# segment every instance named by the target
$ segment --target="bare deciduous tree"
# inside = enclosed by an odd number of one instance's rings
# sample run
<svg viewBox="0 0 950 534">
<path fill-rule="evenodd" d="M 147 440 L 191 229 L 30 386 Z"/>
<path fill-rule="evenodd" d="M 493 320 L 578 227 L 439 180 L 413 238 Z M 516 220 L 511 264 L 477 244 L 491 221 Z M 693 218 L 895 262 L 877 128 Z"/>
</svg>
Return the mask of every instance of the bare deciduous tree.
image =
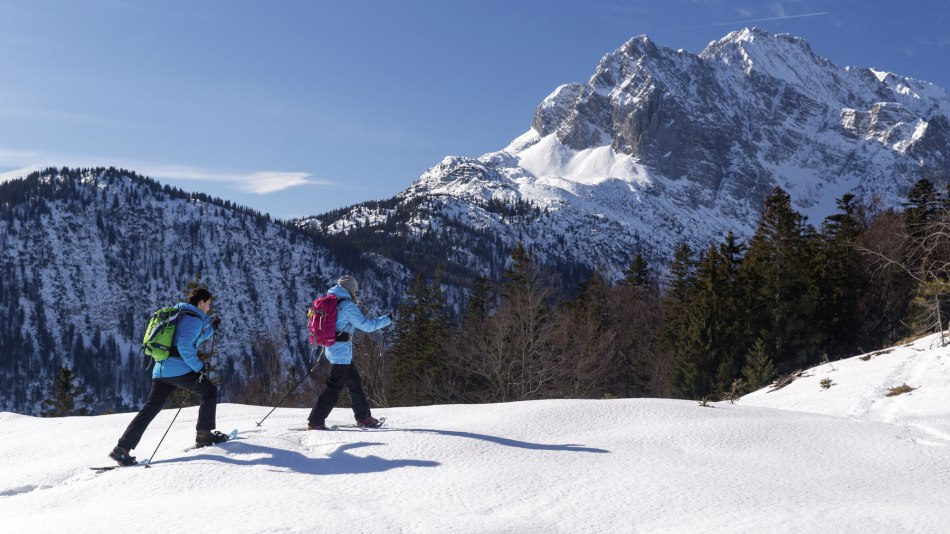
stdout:
<svg viewBox="0 0 950 534">
<path fill-rule="evenodd" d="M 936 213 L 934 217 L 907 225 L 901 233 L 898 242 L 891 241 L 888 248 L 873 248 L 858 245 L 858 250 L 872 257 L 878 273 L 888 273 L 896 269 L 907 275 L 915 284 L 913 302 L 921 311 L 919 321 L 922 331 L 941 332 L 941 342 L 944 347 L 949 343 L 943 335 L 946 318 L 942 308 L 950 295 L 950 209 L 944 208 Z"/>
</svg>

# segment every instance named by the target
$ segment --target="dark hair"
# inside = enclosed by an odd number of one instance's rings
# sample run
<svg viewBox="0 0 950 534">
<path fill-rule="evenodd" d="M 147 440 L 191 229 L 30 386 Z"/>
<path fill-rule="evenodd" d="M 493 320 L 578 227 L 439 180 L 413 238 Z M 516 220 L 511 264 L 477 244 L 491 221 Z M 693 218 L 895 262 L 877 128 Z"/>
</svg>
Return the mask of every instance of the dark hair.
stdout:
<svg viewBox="0 0 950 534">
<path fill-rule="evenodd" d="M 188 297 L 188 303 L 196 307 L 200 302 L 213 299 L 212 294 L 205 288 L 196 288 L 191 291 Z"/>
</svg>

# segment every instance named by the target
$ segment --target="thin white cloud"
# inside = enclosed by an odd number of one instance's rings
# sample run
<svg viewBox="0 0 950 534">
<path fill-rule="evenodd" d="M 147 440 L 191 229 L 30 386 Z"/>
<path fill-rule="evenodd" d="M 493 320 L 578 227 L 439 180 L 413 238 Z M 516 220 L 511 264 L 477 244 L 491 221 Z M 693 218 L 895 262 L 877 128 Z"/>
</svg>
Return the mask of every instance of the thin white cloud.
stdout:
<svg viewBox="0 0 950 534">
<path fill-rule="evenodd" d="M 336 184 L 332 182 L 313 178 L 311 174 L 306 172 L 280 171 L 261 171 L 246 173 L 226 172 L 193 167 L 124 161 L 116 158 L 102 158 L 55 156 L 34 152 L 0 149 L 0 169 L 7 168 L 12 169 L 0 173 L 0 182 L 24 177 L 32 172 L 50 167 L 70 166 L 75 167 L 95 167 L 105 164 L 128 169 L 159 180 L 180 181 L 200 181 L 227 185 L 243 191 L 255 194 L 264 195 L 299 186 L 331 186 Z"/>
<path fill-rule="evenodd" d="M 262 195 L 271 193 L 294 187 L 309 185 L 334 185 L 330 182 L 311 178 L 311 174 L 304 172 L 262 171 L 251 173 L 229 173 L 189 167 L 175 166 L 158 166 L 140 165 L 133 168 L 142 173 L 157 179 L 164 178 L 174 180 L 210 182 L 228 184 L 244 191 Z"/>
<path fill-rule="evenodd" d="M 0 172 L 0 183 L 25 177 L 31 173 L 46 168 L 45 166 L 37 165 L 31 165 L 3 172 Z"/>
<path fill-rule="evenodd" d="M 744 8 L 741 8 L 737 9 L 738 14 L 743 17 L 751 17 L 755 14 L 754 13 L 751 9 Z"/>
<path fill-rule="evenodd" d="M 27 163 L 40 157 L 38 153 L 30 151 L 26 151 L 0 148 L 0 165 L 19 165 Z"/>
<path fill-rule="evenodd" d="M 310 174 L 301 172 L 292 172 L 264 171 L 251 174 L 244 179 L 242 187 L 254 193 L 261 194 L 266 194 L 297 186 L 310 185 L 329 185 L 329 183 L 315 180 L 310 180 Z"/>
<path fill-rule="evenodd" d="M 752 19 L 746 19 L 702 25 L 685 27 L 673 28 L 660 31 L 670 31 L 687 30 L 714 27 L 723 26 L 731 26 L 755 22 L 772 21 L 792 19 L 819 16 L 830 14 L 830 12 L 817 12 L 804 14 Z"/>
</svg>

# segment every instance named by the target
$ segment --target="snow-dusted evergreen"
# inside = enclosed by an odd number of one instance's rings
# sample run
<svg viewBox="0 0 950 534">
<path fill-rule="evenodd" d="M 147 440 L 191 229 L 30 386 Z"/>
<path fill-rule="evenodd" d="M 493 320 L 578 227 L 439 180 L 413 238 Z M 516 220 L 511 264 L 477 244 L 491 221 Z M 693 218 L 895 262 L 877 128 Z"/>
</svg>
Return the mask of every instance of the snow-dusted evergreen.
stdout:
<svg viewBox="0 0 950 534">
<path fill-rule="evenodd" d="M 734 404 L 652 399 L 570 400 L 379 409 L 373 414 L 387 417 L 388 430 L 372 431 L 303 432 L 306 409 L 280 409 L 259 428 L 254 425 L 269 408 L 229 404 L 218 406 L 219 427 L 241 429 L 236 440 L 213 448 L 184 451 L 194 439 L 195 407 L 182 410 L 149 469 L 133 467 L 97 474 L 87 468 L 107 464 L 106 455 L 134 413 L 47 419 L 0 413 L 0 454 L 6 461 L 0 476 L 0 514 L 6 532 L 186 532 L 203 527 L 236 532 L 589 533 L 896 533 L 943 534 L 950 523 L 950 474 L 946 460 L 950 445 L 950 356 L 933 335 L 904 346 L 819 366 L 783 389 L 754 392 Z M 176 411 L 168 408 L 155 419 L 135 453 L 150 456 Z M 330 415 L 330 423 L 351 421 L 351 411 L 339 408 Z M 887 391 L 905 383 L 915 390 L 889 398 Z M 831 376 L 834 384 L 823 390 L 820 380 Z"/>
<path fill-rule="evenodd" d="M 950 164 L 950 94 L 933 84 L 867 68 L 840 67 L 815 53 L 803 39 L 747 29 L 724 36 L 697 55 L 660 46 L 644 36 L 634 38 L 603 58 L 588 82 L 559 86 L 538 107 L 530 130 L 501 150 L 478 157 L 446 157 L 389 202 L 364 204 L 302 222 L 334 234 L 359 235 L 373 249 L 397 248 L 382 241 L 396 235 L 438 246 L 450 269 L 492 272 L 494 260 L 520 241 L 537 260 L 553 265 L 599 269 L 617 277 L 638 251 L 657 265 L 668 261 L 677 242 L 685 240 L 697 251 L 731 231 L 744 238 L 753 232 L 764 197 L 776 184 L 790 193 L 797 208 L 815 225 L 835 210 L 835 201 L 847 192 L 881 207 L 898 205 L 915 182 L 925 177 L 941 188 L 947 183 Z M 524 208 L 509 214 L 498 207 L 517 205 Z"/>
<path fill-rule="evenodd" d="M 0 186 L 0 245 L 3 251 L 0 268 L 0 377 L 5 385 L 0 392 L 0 409 L 37 414 L 40 401 L 51 396 L 54 379 L 64 363 L 96 394 L 96 409 L 138 406 L 148 392 L 149 376 L 142 370 L 139 349 L 148 316 L 152 310 L 183 300 L 185 285 L 199 273 L 217 296 L 214 306 L 224 319 L 215 347 L 217 372 L 227 387 L 222 391 L 226 400 L 242 381 L 260 372 L 251 356 L 261 340 L 276 340 L 289 363 L 301 366 L 308 353 L 306 342 L 306 309 L 311 299 L 322 294 L 344 271 L 359 277 L 371 306 L 390 307 L 394 297 L 403 293 L 408 273 L 400 266 L 381 258 L 353 256 L 351 251 L 336 251 L 307 234 L 259 213 L 200 195 L 189 195 L 127 172 L 113 169 L 71 170 L 51 170 Z"/>
</svg>

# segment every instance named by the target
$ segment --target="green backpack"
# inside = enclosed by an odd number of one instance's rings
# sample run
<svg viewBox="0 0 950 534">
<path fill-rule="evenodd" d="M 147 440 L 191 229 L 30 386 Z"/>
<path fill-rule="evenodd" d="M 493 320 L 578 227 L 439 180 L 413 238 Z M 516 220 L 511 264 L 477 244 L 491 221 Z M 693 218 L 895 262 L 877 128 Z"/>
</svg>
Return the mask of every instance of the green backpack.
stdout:
<svg viewBox="0 0 950 534">
<path fill-rule="evenodd" d="M 192 311 L 186 310 L 172 306 L 157 310 L 151 316 L 146 329 L 142 344 L 145 354 L 156 362 L 162 361 L 170 357 L 178 356 L 178 352 L 175 346 L 175 332 L 178 321 L 184 314 L 196 316 Z"/>
</svg>

